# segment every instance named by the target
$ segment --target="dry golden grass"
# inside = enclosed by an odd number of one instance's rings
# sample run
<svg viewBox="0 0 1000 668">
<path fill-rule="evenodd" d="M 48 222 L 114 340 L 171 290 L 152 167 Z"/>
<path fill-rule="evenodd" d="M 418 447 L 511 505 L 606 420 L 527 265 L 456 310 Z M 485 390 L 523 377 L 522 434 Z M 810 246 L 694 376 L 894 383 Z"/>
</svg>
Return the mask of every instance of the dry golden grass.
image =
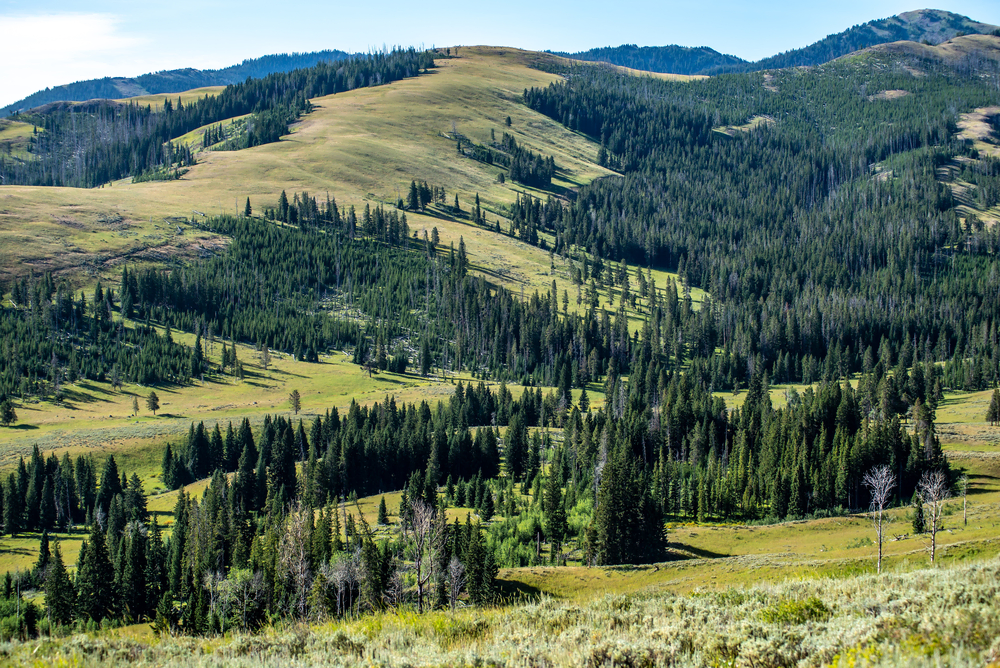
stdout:
<svg viewBox="0 0 1000 668">
<path fill-rule="evenodd" d="M 456 193 L 466 211 L 478 192 L 488 213 L 513 202 L 521 186 L 496 182 L 499 169 L 456 157 L 454 143 L 442 135 L 455 129 L 477 142 L 488 141 L 491 128 L 502 134 L 506 116 L 512 119 L 511 133 L 527 148 L 554 156 L 560 171 L 553 187 L 559 192 L 611 173 L 593 164 L 598 146 L 517 102 L 524 88 L 546 85 L 559 77 L 526 66 L 542 55 L 512 49 L 464 48 L 460 58 L 442 59 L 430 74 L 376 88 L 368 88 L 313 100 L 317 108 L 296 125 L 292 134 L 277 143 L 237 152 L 203 152 L 198 163 L 181 181 L 132 184 L 127 179 L 99 189 L 0 187 L 0 245 L 13 251 L 0 270 L 8 274 L 51 269 L 76 273 L 82 266 L 105 272 L 127 258 L 151 254 L 196 254 L 202 238 L 170 246 L 169 217 L 241 211 L 247 196 L 257 210 L 275 205 L 281 191 L 336 195 L 339 203 L 363 208 L 365 202 L 392 202 L 405 193 L 412 178 L 447 187 L 449 204 Z M 417 214 L 409 216 L 411 229 L 438 227 L 444 241 L 456 240 L 469 229 L 462 222 Z M 126 230 L 104 231 L 98 217 L 122 215 Z M 500 264 L 492 253 L 472 252 L 473 263 L 492 270 Z M 524 253 L 545 258 L 543 251 L 525 249 Z"/>
<path fill-rule="evenodd" d="M 170 100 L 172 104 L 176 106 L 178 99 L 185 105 L 190 104 L 206 96 L 213 97 L 223 90 L 226 86 L 211 86 L 192 89 L 187 91 L 175 93 L 151 94 L 120 99 L 119 102 L 130 102 L 142 105 L 149 105 L 155 110 L 159 110 L 163 107 L 165 100 Z"/>
</svg>

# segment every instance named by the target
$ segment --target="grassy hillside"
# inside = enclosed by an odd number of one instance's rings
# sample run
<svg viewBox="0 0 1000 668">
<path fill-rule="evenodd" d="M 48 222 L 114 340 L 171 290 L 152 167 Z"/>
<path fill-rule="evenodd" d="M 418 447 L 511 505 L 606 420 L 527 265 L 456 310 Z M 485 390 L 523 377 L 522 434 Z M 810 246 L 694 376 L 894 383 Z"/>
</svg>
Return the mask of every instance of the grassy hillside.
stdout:
<svg viewBox="0 0 1000 668">
<path fill-rule="evenodd" d="M 478 142 L 487 141 L 491 130 L 512 132 L 520 144 L 554 158 L 559 169 L 554 186 L 559 193 L 610 173 L 594 164 L 598 148 L 590 141 L 525 108 L 516 99 L 526 87 L 544 85 L 558 77 L 527 67 L 539 55 L 507 49 L 465 48 L 459 58 L 438 60 L 439 67 L 428 75 L 369 90 L 358 90 L 315 100 L 316 108 L 281 142 L 244 151 L 201 153 L 198 164 L 179 181 L 132 184 L 124 181 L 99 189 L 0 187 L 0 244 L 15 250 L 0 268 L 0 275 L 37 271 L 75 272 L 84 267 L 104 272 L 131 258 L 194 256 L 218 242 L 198 235 L 176 238 L 172 217 L 237 211 L 249 196 L 256 210 L 276 205 L 280 191 L 332 194 L 342 206 L 396 202 L 414 178 L 445 186 L 449 203 L 457 193 L 465 212 L 479 192 L 491 223 L 500 209 L 514 201 L 521 186 L 497 183 L 498 169 L 455 156 L 454 142 L 443 136 L 455 130 Z M 470 226 L 454 217 L 412 215 L 409 227 L 419 232 L 437 226 L 445 244 L 467 235 L 473 264 L 532 276 L 550 265 L 546 254 L 512 241 L 513 252 L 485 250 Z M 120 217 L 119 229 L 108 233 L 101 219 Z M 504 120 L 510 115 L 513 125 L 506 130 Z"/>
</svg>

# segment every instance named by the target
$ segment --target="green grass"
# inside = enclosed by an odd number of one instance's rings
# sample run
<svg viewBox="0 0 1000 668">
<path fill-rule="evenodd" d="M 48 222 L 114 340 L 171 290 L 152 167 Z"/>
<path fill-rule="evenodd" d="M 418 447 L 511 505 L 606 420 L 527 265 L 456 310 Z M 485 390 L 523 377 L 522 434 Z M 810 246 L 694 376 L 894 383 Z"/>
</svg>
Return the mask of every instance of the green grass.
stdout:
<svg viewBox="0 0 1000 668">
<path fill-rule="evenodd" d="M 6 119 L 0 119 L 0 155 L 8 156 L 23 159 L 30 157 L 27 151 L 28 140 L 32 135 L 35 128 L 32 124 Z"/>
</svg>

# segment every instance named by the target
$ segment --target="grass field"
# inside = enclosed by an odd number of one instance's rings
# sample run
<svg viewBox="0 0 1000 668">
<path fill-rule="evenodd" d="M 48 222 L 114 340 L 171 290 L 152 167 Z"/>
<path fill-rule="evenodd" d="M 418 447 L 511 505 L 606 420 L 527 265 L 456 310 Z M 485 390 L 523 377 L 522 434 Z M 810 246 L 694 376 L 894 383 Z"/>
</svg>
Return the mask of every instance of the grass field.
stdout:
<svg viewBox="0 0 1000 668">
<path fill-rule="evenodd" d="M 23 159 L 28 156 L 27 150 L 28 140 L 32 135 L 35 128 L 32 124 L 6 119 L 0 119 L 0 155 L 10 156 Z"/>
<path fill-rule="evenodd" d="M 127 98 L 117 100 L 120 102 L 130 102 L 145 106 L 149 104 L 155 112 L 161 109 L 168 98 L 175 107 L 179 99 L 183 105 L 191 104 L 206 96 L 213 97 L 224 90 L 225 86 L 209 86 L 176 93 L 170 93 L 152 94 Z"/>
</svg>

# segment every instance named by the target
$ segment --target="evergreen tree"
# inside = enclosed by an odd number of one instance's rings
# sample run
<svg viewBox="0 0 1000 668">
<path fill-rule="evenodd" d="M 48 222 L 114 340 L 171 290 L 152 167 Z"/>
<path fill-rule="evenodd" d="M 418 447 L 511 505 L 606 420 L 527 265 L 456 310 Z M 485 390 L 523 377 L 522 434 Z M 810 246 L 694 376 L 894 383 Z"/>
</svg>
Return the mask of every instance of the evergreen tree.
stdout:
<svg viewBox="0 0 1000 668">
<path fill-rule="evenodd" d="M 106 460 L 96 498 L 96 507 L 101 508 L 106 514 L 109 510 L 112 500 L 122 492 L 121 478 L 114 455 L 109 455 L 108 459 Z"/>
<path fill-rule="evenodd" d="M 65 567 L 59 543 L 57 542 L 54 547 L 51 563 L 49 565 L 45 579 L 45 607 L 51 623 L 57 626 L 64 626 L 69 624 L 74 620 L 76 603 L 74 589 Z"/>
<path fill-rule="evenodd" d="M 4 398 L 0 403 L 0 425 L 7 427 L 13 425 L 17 420 L 17 415 L 12 403 L 8 398 Z"/>
<path fill-rule="evenodd" d="M 1000 389 L 994 389 L 985 419 L 990 423 L 990 426 L 994 426 L 1000 422 Z"/>
<path fill-rule="evenodd" d="M 384 494 L 380 500 L 378 509 L 377 524 L 381 526 L 384 526 L 388 524 L 388 517 Z"/>
<path fill-rule="evenodd" d="M 98 622 L 112 615 L 116 608 L 116 603 L 119 599 L 116 585 L 115 572 L 108 553 L 104 533 L 96 522 L 92 526 L 89 539 L 81 550 L 81 560 L 77 570 L 76 581 L 78 612 L 82 617 Z"/>
<path fill-rule="evenodd" d="M 120 561 L 122 565 L 119 578 L 123 612 L 127 618 L 137 621 L 147 616 L 147 556 L 146 545 L 147 539 L 144 528 L 138 522 L 130 522 L 127 527 L 123 544 L 119 549 L 121 553 Z"/>
<path fill-rule="evenodd" d="M 555 475 L 550 466 L 550 473 L 547 480 L 544 499 L 545 531 L 552 545 L 553 554 L 557 554 L 568 530 L 568 526 L 559 476 Z"/>
<path fill-rule="evenodd" d="M 160 407 L 159 400 L 158 396 L 155 391 L 150 391 L 146 401 L 147 409 L 151 411 L 155 417 L 156 412 Z"/>
</svg>

